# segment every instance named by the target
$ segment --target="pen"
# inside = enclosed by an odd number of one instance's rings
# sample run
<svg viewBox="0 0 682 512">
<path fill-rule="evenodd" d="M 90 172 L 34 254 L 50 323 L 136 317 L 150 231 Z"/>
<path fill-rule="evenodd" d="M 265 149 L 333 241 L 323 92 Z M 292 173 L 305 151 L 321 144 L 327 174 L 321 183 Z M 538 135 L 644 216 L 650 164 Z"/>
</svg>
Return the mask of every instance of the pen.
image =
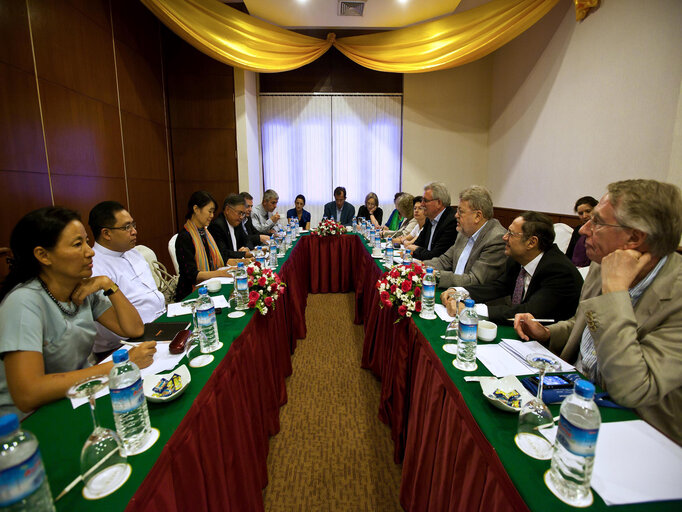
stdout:
<svg viewBox="0 0 682 512">
<path fill-rule="evenodd" d="M 554 323 L 555 321 L 554 319 L 544 318 L 531 318 L 533 319 L 528 319 L 528 321 L 532 321 L 540 323 Z M 505 319 L 508 321 L 512 321 L 512 322 L 516 319 L 514 318 L 509 318 Z M 525 322 L 526 320 L 521 318 L 520 322 Z"/>
</svg>

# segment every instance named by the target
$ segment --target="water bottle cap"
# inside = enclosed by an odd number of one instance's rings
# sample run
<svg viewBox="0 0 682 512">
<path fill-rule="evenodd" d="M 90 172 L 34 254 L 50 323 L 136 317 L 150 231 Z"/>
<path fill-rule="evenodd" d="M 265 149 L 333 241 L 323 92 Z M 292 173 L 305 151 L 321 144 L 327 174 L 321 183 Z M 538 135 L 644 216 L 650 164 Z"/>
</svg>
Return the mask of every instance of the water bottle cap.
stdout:
<svg viewBox="0 0 682 512">
<path fill-rule="evenodd" d="M 9 434 L 19 428 L 19 421 L 17 415 L 14 413 L 9 413 L 0 417 L 0 436 L 4 436 Z"/>
<path fill-rule="evenodd" d="M 470 308 L 474 307 L 475 303 L 476 302 L 472 299 L 467 299 L 464 301 L 465 307 Z"/>
<path fill-rule="evenodd" d="M 432 274 L 433 272 L 433 268 L 429 267 L 428 266 L 426 270 L 427 274 Z"/>
<path fill-rule="evenodd" d="M 262 248 L 262 246 L 256 246 L 256 250 L 261 250 Z"/>
<path fill-rule="evenodd" d="M 238 262 L 238 268 L 242 268 L 244 267 L 244 263 L 242 262 Z"/>
<path fill-rule="evenodd" d="M 595 392 L 595 386 L 591 382 L 584 380 L 580 379 L 575 382 L 574 389 L 575 393 L 582 397 L 586 399 L 590 399 L 594 396 Z"/>
<path fill-rule="evenodd" d="M 198 290 L 199 295 L 208 295 L 208 290 L 206 286 L 201 286 Z"/>
<path fill-rule="evenodd" d="M 128 354 L 127 350 L 123 349 L 118 349 L 113 353 L 112 357 L 113 361 L 115 364 L 127 361 L 129 357 L 128 358 Z"/>
</svg>

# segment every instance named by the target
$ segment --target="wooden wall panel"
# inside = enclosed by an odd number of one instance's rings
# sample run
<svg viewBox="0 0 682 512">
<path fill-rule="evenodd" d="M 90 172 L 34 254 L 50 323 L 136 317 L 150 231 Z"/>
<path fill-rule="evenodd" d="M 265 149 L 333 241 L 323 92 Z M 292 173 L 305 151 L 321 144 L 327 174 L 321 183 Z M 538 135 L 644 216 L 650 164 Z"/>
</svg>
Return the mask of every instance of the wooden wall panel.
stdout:
<svg viewBox="0 0 682 512">
<path fill-rule="evenodd" d="M 60 85 L 41 79 L 39 83 L 42 103 L 45 133 L 51 174 L 87 176 L 118 177 L 123 178 L 123 161 L 119 115 L 116 104 L 111 105 L 84 95 Z"/>
<path fill-rule="evenodd" d="M 522 214 L 525 210 L 500 207 L 495 206 L 494 211 L 494 216 L 506 229 L 515 218 Z M 574 215 L 570 215 L 545 212 L 539 212 L 545 214 L 551 218 L 554 223 L 564 223 L 572 227 L 578 226 L 580 222 L 578 217 Z"/>
<path fill-rule="evenodd" d="M 34 70 L 27 11 L 25 2 L 13 0 L 0 0 L 0 61 L 4 62 L 28 72 L 33 73 Z"/>
<path fill-rule="evenodd" d="M 0 170 L 0 218 L 0 246 L 8 246 L 10 234 L 14 226 L 22 216 L 31 211 L 38 208 L 51 205 L 50 184 L 47 173 L 37 173 L 24 170 L 14 171 Z"/>
<path fill-rule="evenodd" d="M 163 83 L 161 73 L 161 60 L 160 45 L 156 45 L 156 60 L 150 60 L 129 47 L 125 44 L 117 41 L 116 46 L 117 67 L 121 110 L 132 113 L 165 126 L 165 116 L 163 90 Z"/>
<path fill-rule="evenodd" d="M 74 209 L 78 211 L 86 221 L 92 207 L 101 201 L 110 200 L 117 201 L 125 205 L 127 204 L 126 193 L 126 184 L 124 178 L 52 175 L 51 180 L 54 199 L 54 204 Z"/>
<path fill-rule="evenodd" d="M 28 0 L 35 51 L 36 64 L 39 77 L 48 81 L 60 84 L 68 88 L 111 105 L 117 105 L 116 83 L 107 0 L 98 0 L 92 3 L 91 10 L 98 16 L 88 17 L 80 10 L 67 3 L 42 0 Z M 106 19 L 106 25 L 101 25 L 96 21 Z"/>
<path fill-rule="evenodd" d="M 164 126 L 124 111 L 122 115 L 123 137 L 125 149 L 126 170 L 128 179 L 138 178 L 153 179 L 169 182 L 169 173 L 166 143 L 166 130 Z"/>
<path fill-rule="evenodd" d="M 166 29 L 162 33 L 171 136 L 176 208 L 178 225 L 183 225 L 187 201 L 192 192 L 201 189 L 209 191 L 220 205 L 227 194 L 238 191 L 233 69 L 202 54 Z"/>
</svg>

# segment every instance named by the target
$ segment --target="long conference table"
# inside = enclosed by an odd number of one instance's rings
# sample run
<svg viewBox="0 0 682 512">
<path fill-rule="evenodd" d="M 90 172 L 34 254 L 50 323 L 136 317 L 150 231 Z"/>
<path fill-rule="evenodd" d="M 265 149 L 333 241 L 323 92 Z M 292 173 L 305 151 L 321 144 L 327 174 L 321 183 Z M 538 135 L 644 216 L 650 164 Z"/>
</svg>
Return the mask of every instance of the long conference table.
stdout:
<svg viewBox="0 0 682 512">
<path fill-rule="evenodd" d="M 401 504 L 407 511 L 575 510 L 556 499 L 546 488 L 542 478 L 550 463 L 533 459 L 520 452 L 513 441 L 518 416 L 495 409 L 483 398 L 478 384 L 463 381 L 464 374 L 452 366 L 453 356 L 443 351 L 441 337 L 446 325 L 442 320 L 427 321 L 417 317 L 396 323 L 395 309 L 380 309 L 375 284 L 385 269 L 371 254 L 363 239 L 355 234 L 321 238 L 304 234 L 287 253 L 278 270 L 288 287 L 275 309 L 265 316 L 250 311 L 241 319 L 230 319 L 224 313 L 217 317 L 222 346 L 211 365 L 191 370 L 192 381 L 183 395 L 170 403 L 148 403 L 152 426 L 160 430 L 160 439 L 145 453 L 128 458 L 133 473 L 121 489 L 101 500 L 89 501 L 83 497 L 81 483 L 56 504 L 59 511 L 97 510 L 158 511 L 263 511 L 262 490 L 268 485 L 267 462 L 269 438 L 279 432 L 279 408 L 287 402 L 286 377 L 292 373 L 291 359 L 297 340 L 306 337 L 305 312 L 308 293 L 355 292 L 355 323 L 364 325 L 365 334 L 362 366 L 382 379 L 379 418 L 391 427 L 395 463 L 402 463 Z M 66 398 L 41 408 L 22 423 L 37 436 L 54 497 L 79 474 L 79 451 L 93 427 L 87 405 L 74 409 Z M 680 510 L 680 501 L 612 507 L 608 510 Z M 110 398 L 97 399 L 97 414 L 101 425 L 114 428 Z M 601 409 L 603 422 L 633 419 L 637 416 L 628 410 Z M 598 494 L 589 510 L 608 509 Z M 514 336 L 511 327 L 500 327 L 497 338 Z M 475 375 L 491 375 L 481 363 Z M 220 293 L 229 294 L 232 287 L 225 285 Z M 558 406 L 550 406 L 553 415 L 558 414 Z M 159 321 L 178 321 L 162 317 Z"/>
</svg>

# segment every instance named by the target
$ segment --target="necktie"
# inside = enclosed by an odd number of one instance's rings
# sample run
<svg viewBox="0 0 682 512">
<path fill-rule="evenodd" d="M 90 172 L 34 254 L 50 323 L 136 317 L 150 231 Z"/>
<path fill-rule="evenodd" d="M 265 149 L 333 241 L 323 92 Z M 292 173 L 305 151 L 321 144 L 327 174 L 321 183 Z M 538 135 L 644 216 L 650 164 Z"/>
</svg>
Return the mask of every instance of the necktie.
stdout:
<svg viewBox="0 0 682 512">
<path fill-rule="evenodd" d="M 522 267 L 516 280 L 514 291 L 512 297 L 512 304 L 520 304 L 522 300 L 524 293 L 524 281 L 527 274 L 526 269 Z"/>
</svg>

